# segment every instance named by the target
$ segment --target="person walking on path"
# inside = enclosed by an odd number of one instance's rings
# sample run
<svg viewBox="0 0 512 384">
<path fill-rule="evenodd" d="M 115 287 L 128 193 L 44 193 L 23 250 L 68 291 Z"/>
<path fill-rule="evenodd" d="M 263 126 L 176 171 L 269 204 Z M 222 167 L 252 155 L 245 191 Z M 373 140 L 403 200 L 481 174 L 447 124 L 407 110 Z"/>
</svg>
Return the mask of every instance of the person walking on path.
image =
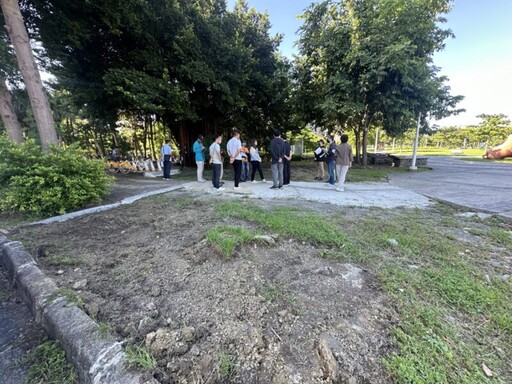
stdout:
<svg viewBox="0 0 512 384">
<path fill-rule="evenodd" d="M 271 166 L 273 181 L 273 185 L 270 189 L 283 189 L 283 161 L 285 154 L 285 149 L 284 142 L 280 136 L 280 132 L 274 129 L 273 132 L 273 138 L 270 142 Z"/>
<path fill-rule="evenodd" d="M 171 157 L 172 149 L 169 144 L 169 140 L 167 139 L 166 139 L 164 144 L 161 149 L 161 153 L 163 164 L 163 179 L 168 180 L 170 180 L 171 164 Z"/>
<path fill-rule="evenodd" d="M 335 158 L 336 144 L 334 140 L 333 136 L 328 136 L 327 139 L 329 143 L 328 150 L 327 149 L 326 159 L 328 166 L 329 179 L 328 181 L 330 185 L 335 185 L 335 171 L 336 163 Z"/>
<path fill-rule="evenodd" d="M 349 169 L 352 165 L 352 158 L 353 160 L 352 149 L 348 142 L 348 135 L 342 133 L 341 138 L 341 144 L 336 147 L 336 168 L 338 179 L 338 187 L 335 189 L 340 192 L 344 192 L 344 186 L 346 175 Z"/>
<path fill-rule="evenodd" d="M 315 180 L 323 180 L 325 177 L 325 171 L 324 164 L 326 160 L 326 154 L 325 149 L 323 144 L 323 140 L 319 140 L 321 141 L 318 141 L 318 146 L 315 150 L 314 152 L 315 160 L 317 167 L 317 174 L 315 178 Z"/>
<path fill-rule="evenodd" d="M 227 151 L 230 158 L 230 163 L 233 164 L 234 172 L 234 190 L 236 191 L 241 189 L 239 183 L 241 178 L 242 166 L 242 147 L 240 139 L 240 133 L 238 130 L 234 130 L 232 134 L 232 138 L 228 141 L 227 146 Z"/>
<path fill-rule="evenodd" d="M 258 170 L 258 172 L 262 182 L 266 182 L 261 167 L 261 158 L 258 151 L 258 143 L 256 139 L 252 139 L 251 141 L 250 148 L 250 156 L 252 168 L 251 178 L 251 182 L 255 184 L 255 175 Z"/>
<path fill-rule="evenodd" d="M 212 166 L 212 183 L 214 188 L 220 191 L 224 190 L 225 188 L 221 186 L 220 177 L 221 179 L 221 173 L 222 159 L 220 147 L 220 143 L 222 142 L 222 137 L 219 133 L 213 136 L 214 141 L 209 148 L 210 159 Z"/>
<path fill-rule="evenodd" d="M 204 166 L 204 159 L 205 161 L 204 152 L 205 148 L 203 144 L 204 138 L 202 135 L 198 135 L 198 138 L 194 143 L 192 148 L 195 155 L 195 159 L 197 167 L 197 181 L 200 182 L 205 182 L 205 180 L 203 176 Z"/>
<path fill-rule="evenodd" d="M 290 164 L 292 156 L 291 151 L 291 147 L 287 139 L 285 134 L 281 134 L 283 135 L 281 136 L 283 140 L 285 152 L 283 160 L 283 186 L 288 186 L 290 183 Z"/>
</svg>

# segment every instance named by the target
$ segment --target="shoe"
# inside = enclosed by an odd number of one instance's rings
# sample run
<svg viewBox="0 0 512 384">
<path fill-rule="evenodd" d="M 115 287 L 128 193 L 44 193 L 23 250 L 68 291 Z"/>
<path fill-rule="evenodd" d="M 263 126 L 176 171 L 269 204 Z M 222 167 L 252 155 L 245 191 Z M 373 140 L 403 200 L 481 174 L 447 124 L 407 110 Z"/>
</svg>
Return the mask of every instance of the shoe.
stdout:
<svg viewBox="0 0 512 384">
<path fill-rule="evenodd" d="M 243 188 L 239 186 L 237 188 L 236 186 L 232 188 L 234 189 L 232 190 L 238 191 L 243 189 Z"/>
<path fill-rule="evenodd" d="M 278 189 L 282 190 L 283 189 L 283 185 L 279 185 L 281 186 L 278 186 Z"/>
<path fill-rule="evenodd" d="M 258 182 L 254 180 L 252 181 L 250 182 L 252 183 L 256 183 Z"/>
<path fill-rule="evenodd" d="M 220 181 L 220 184 L 221 186 L 225 184 L 223 181 Z"/>
<path fill-rule="evenodd" d="M 344 190 L 344 188 L 336 188 L 336 191 L 341 192 L 345 191 Z"/>
<path fill-rule="evenodd" d="M 270 189 L 278 189 L 278 187 L 273 185 L 273 186 L 270 187 Z"/>
<path fill-rule="evenodd" d="M 222 191 L 226 189 L 224 187 L 220 187 L 215 189 L 219 190 L 217 191 Z"/>
<path fill-rule="evenodd" d="M 266 180 L 264 179 L 261 180 L 263 181 L 261 182 L 266 183 Z"/>
<path fill-rule="evenodd" d="M 314 180 L 321 180 L 321 178 L 317 177 L 315 177 Z"/>
<path fill-rule="evenodd" d="M 206 182 L 206 180 L 198 180 L 198 182 L 202 183 Z"/>
</svg>

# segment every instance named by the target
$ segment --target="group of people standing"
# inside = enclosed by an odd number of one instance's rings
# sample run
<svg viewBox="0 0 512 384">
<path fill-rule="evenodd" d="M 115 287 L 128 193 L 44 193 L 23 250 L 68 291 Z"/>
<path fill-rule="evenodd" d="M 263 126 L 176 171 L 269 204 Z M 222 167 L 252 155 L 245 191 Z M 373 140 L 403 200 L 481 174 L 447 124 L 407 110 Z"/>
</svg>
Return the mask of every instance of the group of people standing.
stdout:
<svg viewBox="0 0 512 384">
<path fill-rule="evenodd" d="M 344 184 L 348 170 L 352 165 L 353 156 L 351 147 L 348 143 L 348 135 L 342 134 L 340 138 L 341 144 L 337 145 L 332 136 L 328 136 L 327 139 L 328 146 L 326 149 L 324 146 L 323 140 L 320 140 L 317 147 L 314 152 L 315 160 L 317 164 L 317 174 L 314 180 L 324 180 L 325 174 L 324 164 L 327 163 L 328 173 L 328 178 L 327 182 L 331 185 L 335 185 L 337 178 L 338 184 L 336 190 L 341 192 L 344 191 Z"/>
<path fill-rule="evenodd" d="M 343 191 L 347 172 L 352 163 L 352 149 L 348 142 L 348 136 L 344 133 L 341 137 L 341 144 L 337 145 L 332 136 L 327 136 L 328 148 L 324 147 L 323 140 L 320 140 L 314 153 L 317 164 L 317 173 L 316 180 L 323 180 L 325 176 L 324 163 L 327 163 L 328 173 L 328 183 L 334 186 L 337 178 L 338 184 L 336 190 Z M 239 130 L 233 130 L 231 139 L 227 143 L 226 150 L 234 171 L 234 191 L 242 189 L 240 182 L 246 180 L 249 172 L 248 167 L 249 162 L 253 165 L 250 179 L 254 184 L 257 171 L 263 183 L 265 180 L 261 166 L 261 159 L 258 149 L 258 142 L 255 138 L 251 140 L 249 150 L 241 141 Z M 290 162 L 292 157 L 290 145 L 286 139 L 278 130 L 272 130 L 273 137 L 270 142 L 271 169 L 273 182 L 271 189 L 281 189 L 290 184 Z M 218 190 L 224 190 L 222 179 L 224 162 L 220 145 L 222 141 L 222 135 L 216 134 L 212 143 L 209 148 L 209 161 L 212 166 L 212 183 L 214 188 Z M 197 181 L 206 182 L 203 176 L 205 157 L 204 137 L 200 134 L 193 145 L 197 167 Z"/>
<path fill-rule="evenodd" d="M 258 172 L 262 182 L 266 182 L 261 166 L 261 159 L 258 149 L 258 143 L 256 139 L 251 140 L 249 150 L 240 139 L 240 132 L 237 130 L 233 130 L 231 139 L 227 142 L 227 153 L 234 170 L 234 191 L 241 190 L 240 181 L 246 181 L 249 175 L 249 160 L 252 166 L 251 182 L 255 183 L 256 172 Z M 215 133 L 213 142 L 209 148 L 209 161 L 212 166 L 212 183 L 215 189 L 220 190 L 224 190 L 222 179 L 223 173 L 223 158 L 220 146 L 222 139 L 222 135 Z M 197 168 L 197 180 L 200 182 L 205 182 L 203 176 L 205 156 L 204 157 L 205 148 L 203 144 L 204 140 L 203 136 L 199 135 L 193 146 Z"/>
</svg>

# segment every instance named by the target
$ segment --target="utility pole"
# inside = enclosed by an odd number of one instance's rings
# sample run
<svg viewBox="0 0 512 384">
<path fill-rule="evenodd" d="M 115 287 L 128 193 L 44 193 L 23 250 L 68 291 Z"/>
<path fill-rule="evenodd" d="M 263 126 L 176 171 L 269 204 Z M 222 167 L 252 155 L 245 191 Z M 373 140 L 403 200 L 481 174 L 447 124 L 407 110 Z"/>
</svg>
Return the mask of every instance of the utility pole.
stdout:
<svg viewBox="0 0 512 384">
<path fill-rule="evenodd" d="M 408 170 L 415 171 L 417 170 L 416 163 L 417 153 L 419 138 L 419 134 L 421 118 L 421 113 L 418 113 L 417 127 L 416 130 L 415 138 L 413 146 L 413 155 L 411 163 L 411 165 Z"/>
</svg>

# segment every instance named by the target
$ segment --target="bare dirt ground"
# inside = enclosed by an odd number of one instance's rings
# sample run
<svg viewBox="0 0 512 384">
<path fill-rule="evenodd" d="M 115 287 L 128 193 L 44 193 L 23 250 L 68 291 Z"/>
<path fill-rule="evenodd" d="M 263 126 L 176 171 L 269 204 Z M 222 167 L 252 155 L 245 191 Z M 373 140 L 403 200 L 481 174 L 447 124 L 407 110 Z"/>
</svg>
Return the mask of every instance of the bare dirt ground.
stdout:
<svg viewBox="0 0 512 384">
<path fill-rule="evenodd" d="M 205 239 L 205 230 L 226 222 L 215 214 L 215 206 L 220 197 L 175 192 L 139 201 L 135 204 L 57 224 L 20 228 L 12 232 L 13 239 L 21 240 L 37 259 L 40 265 L 62 288 L 77 291 L 87 312 L 98 321 L 108 324 L 111 331 L 132 346 L 143 345 L 156 357 L 158 365 L 151 373 L 162 383 L 330 383 L 342 378 L 342 383 L 385 383 L 389 381 L 381 359 L 391 350 L 389 330 L 397 318 L 390 301 L 380 289 L 372 274 L 355 265 L 326 260 L 319 257 L 317 247 L 293 238 L 279 237 L 274 244 L 251 243 L 238 250 L 230 259 L 223 258 Z M 329 205 L 307 203 L 319 213 L 338 209 Z M 364 215 L 369 211 L 356 208 L 345 209 L 345 214 Z M 280 202 L 257 201 L 253 202 L 269 209 Z M 237 223 L 250 229 L 250 223 Z"/>
</svg>

